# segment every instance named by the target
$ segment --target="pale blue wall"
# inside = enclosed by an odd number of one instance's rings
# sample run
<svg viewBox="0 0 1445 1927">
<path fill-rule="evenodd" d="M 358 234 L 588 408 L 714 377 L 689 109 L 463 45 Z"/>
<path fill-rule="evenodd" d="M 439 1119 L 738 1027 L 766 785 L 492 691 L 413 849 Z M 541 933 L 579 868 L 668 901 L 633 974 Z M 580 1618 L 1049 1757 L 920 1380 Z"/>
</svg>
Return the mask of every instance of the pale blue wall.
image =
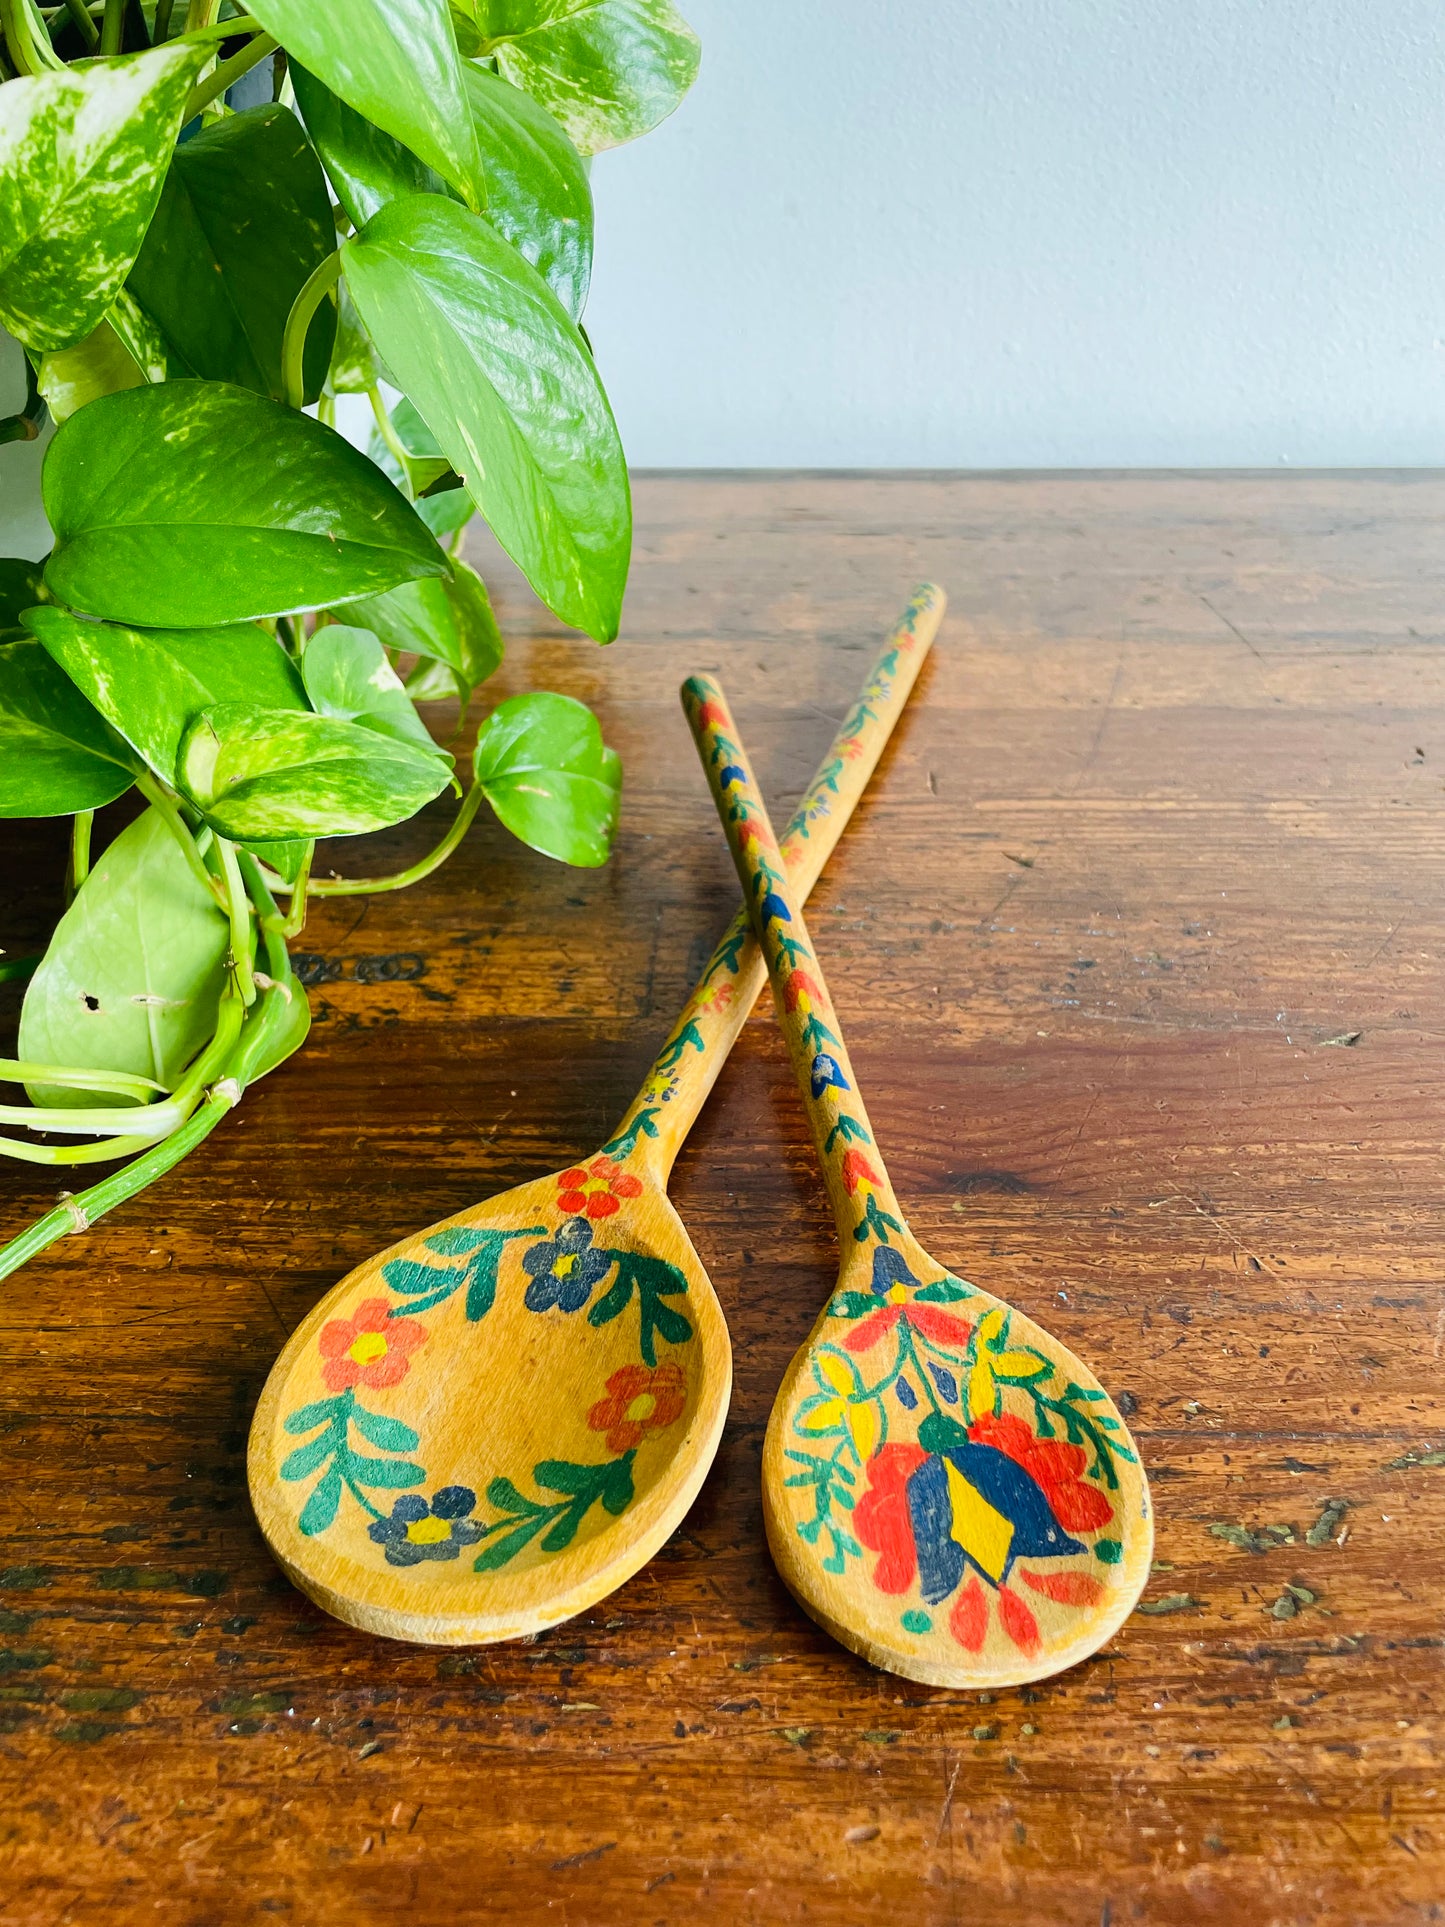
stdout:
<svg viewBox="0 0 1445 1927">
<path fill-rule="evenodd" d="M 1419 0 L 678 0 L 704 40 L 702 78 L 673 120 L 629 149 L 597 157 L 598 267 L 587 321 L 635 464 L 984 465 L 1392 464 L 1445 460 L 1445 5 Z"/>
</svg>

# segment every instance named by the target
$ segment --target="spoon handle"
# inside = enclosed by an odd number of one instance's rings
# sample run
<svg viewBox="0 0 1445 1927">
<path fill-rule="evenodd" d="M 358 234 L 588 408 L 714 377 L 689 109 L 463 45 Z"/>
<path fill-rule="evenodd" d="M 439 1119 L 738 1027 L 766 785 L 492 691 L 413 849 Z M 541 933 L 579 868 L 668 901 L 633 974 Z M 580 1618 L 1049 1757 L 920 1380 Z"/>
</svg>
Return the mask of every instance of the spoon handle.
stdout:
<svg viewBox="0 0 1445 1927">
<path fill-rule="evenodd" d="M 762 798 L 721 686 L 709 676 L 695 676 L 682 684 L 682 699 L 737 870 L 753 928 L 764 953 L 779 1020 L 800 1085 L 844 1252 L 873 1238 L 887 1245 L 891 1234 L 906 1236 L 901 1212 L 875 1141 L 826 984 L 801 913 L 799 894 L 788 877 Z"/>
<path fill-rule="evenodd" d="M 663 1184 L 677 1152 L 708 1095 L 763 986 L 767 969 L 750 927 L 746 908 L 740 908 L 702 973 L 639 1092 L 603 1153 L 621 1161 L 636 1154 Z M 936 585 L 924 584 L 913 593 L 791 820 L 781 844 L 782 866 L 799 901 L 806 899 L 860 800 L 906 702 L 944 614 L 947 596 Z"/>
</svg>

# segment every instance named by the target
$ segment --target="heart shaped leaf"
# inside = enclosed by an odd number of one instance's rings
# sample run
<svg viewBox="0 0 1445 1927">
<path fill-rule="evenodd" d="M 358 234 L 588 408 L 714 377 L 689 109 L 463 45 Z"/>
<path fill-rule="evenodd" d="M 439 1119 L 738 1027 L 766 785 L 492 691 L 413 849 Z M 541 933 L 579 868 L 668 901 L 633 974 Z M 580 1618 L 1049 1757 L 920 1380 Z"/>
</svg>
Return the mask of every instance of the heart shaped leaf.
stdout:
<svg viewBox="0 0 1445 1927">
<path fill-rule="evenodd" d="M 387 827 L 411 816 L 451 782 L 450 759 L 433 748 L 415 747 L 356 724 L 324 716 L 229 702 L 205 711 L 192 722 L 183 741 L 179 763 L 179 785 L 223 835 L 241 840 L 272 840 L 356 833 Z"/>
<path fill-rule="evenodd" d="M 605 642 L 616 636 L 630 551 L 631 512 L 625 461 L 613 418 L 593 361 L 574 324 L 539 275 L 488 222 L 441 196 L 416 196 L 388 203 L 343 250 L 345 272 L 359 312 L 378 350 L 418 409 L 493 530 L 544 602 L 566 621 Z"/>
<path fill-rule="evenodd" d="M 436 748 L 376 635 L 367 629 L 332 623 L 318 629 L 306 645 L 300 670 L 313 707 L 319 714 L 340 719 L 434 752 Z"/>
<path fill-rule="evenodd" d="M 44 504 L 57 540 L 45 574 L 51 594 L 85 612 L 140 626 L 199 629 L 349 600 L 416 578 L 448 573 L 448 562 L 423 522 L 386 477 L 343 437 L 307 416 L 229 384 L 177 381 L 116 394 L 92 402 L 61 427 L 47 453 L 43 475 Z"/>
<path fill-rule="evenodd" d="M 479 731 L 474 754 L 474 775 L 499 819 L 514 835 L 534 849 L 577 867 L 597 867 L 606 861 L 616 826 L 621 776 L 620 757 L 603 744 L 598 721 L 582 703 L 560 694 L 542 692 L 509 698 L 498 706 Z"/>
<path fill-rule="evenodd" d="M 0 817 L 57 816 L 98 808 L 131 788 L 139 763 L 37 642 L 24 638 L 0 643 Z"/>
<path fill-rule="evenodd" d="M 335 246 L 335 228 L 323 170 L 295 114 L 277 103 L 228 114 L 176 148 L 154 217 L 129 279 L 130 290 L 164 334 L 175 371 L 238 384 L 281 399 L 284 391 L 280 356 L 286 322 L 298 290 Z M 304 359 L 306 400 L 315 400 L 326 376 L 337 321 L 335 305 L 323 300 L 309 326 Z"/>
<path fill-rule="evenodd" d="M 593 238 L 593 201 L 585 163 L 560 123 L 525 91 L 470 61 L 464 71 L 488 186 L 487 218 L 539 272 L 575 321 L 585 307 L 591 271 Z"/>
<path fill-rule="evenodd" d="M 475 24 L 477 54 L 494 57 L 501 74 L 536 99 L 560 121 L 579 150 L 586 155 L 630 141 L 649 131 L 676 108 L 697 75 L 700 53 L 697 37 L 667 0 L 456 0 L 459 10 Z"/>
<path fill-rule="evenodd" d="M 138 54 L 101 59 L 5 83 L 0 148 L 0 323 L 34 352 L 66 348 L 91 334 L 120 289 L 140 248 L 157 201 L 193 79 L 214 48 L 178 41 Z"/>
<path fill-rule="evenodd" d="M 505 646 L 483 581 L 465 562 L 455 561 L 452 580 L 436 579 L 405 584 L 383 595 L 349 605 L 348 613 L 371 629 L 388 648 L 437 660 L 449 666 L 467 692 L 495 672 L 502 659 Z"/>
<path fill-rule="evenodd" d="M 436 170 L 476 208 L 485 204 L 485 188 L 475 137 L 467 110 L 458 54 L 447 0 L 347 0 L 345 7 L 317 5 L 315 0 L 259 0 L 247 9 L 295 59 L 333 93 Z"/>
<path fill-rule="evenodd" d="M 67 610 L 51 607 L 28 610 L 25 623 L 64 672 L 165 783 L 175 783 L 181 740 L 190 718 L 220 702 L 244 701 L 274 709 L 307 709 L 298 673 L 278 642 L 255 624 L 208 630 L 144 630 L 85 620 Z"/>
<path fill-rule="evenodd" d="M 125 829 L 102 853 L 58 926 L 42 962 L 26 989 L 19 1030 L 20 1057 L 68 1067 L 112 1070 L 151 1078 L 169 1087 L 213 1031 L 230 937 L 228 921 L 192 872 L 173 833 L 153 807 Z M 116 1103 L 114 1095 L 71 1089 L 31 1088 L 34 1102 L 72 1106 Z"/>
</svg>

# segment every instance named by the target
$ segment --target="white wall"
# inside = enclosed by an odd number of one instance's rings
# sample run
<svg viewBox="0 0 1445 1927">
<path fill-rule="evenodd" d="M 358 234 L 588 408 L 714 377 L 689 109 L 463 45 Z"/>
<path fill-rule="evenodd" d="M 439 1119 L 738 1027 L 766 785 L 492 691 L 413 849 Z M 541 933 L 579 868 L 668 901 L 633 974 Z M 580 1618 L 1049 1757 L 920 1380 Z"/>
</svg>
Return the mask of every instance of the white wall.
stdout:
<svg viewBox="0 0 1445 1927">
<path fill-rule="evenodd" d="M 636 465 L 1165 465 L 1433 463 L 1445 454 L 1445 10 L 1433 0 L 679 0 L 704 42 L 702 78 L 673 120 L 631 148 L 597 157 L 598 265 L 587 322 Z"/>
</svg>

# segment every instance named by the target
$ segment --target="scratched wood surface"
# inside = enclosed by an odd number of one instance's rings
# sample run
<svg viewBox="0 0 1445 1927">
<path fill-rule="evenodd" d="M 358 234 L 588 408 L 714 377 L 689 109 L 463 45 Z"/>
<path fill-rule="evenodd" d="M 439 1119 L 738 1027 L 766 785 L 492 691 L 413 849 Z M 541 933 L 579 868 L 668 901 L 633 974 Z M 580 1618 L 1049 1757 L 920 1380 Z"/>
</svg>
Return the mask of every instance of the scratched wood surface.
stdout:
<svg viewBox="0 0 1445 1927">
<path fill-rule="evenodd" d="M 159 1190 L 19 1273 L 0 1298 L 0 1921 L 11 1924 L 558 1920 L 573 1923 L 964 1921 L 975 1927 L 1382 1927 L 1445 1919 L 1445 1767 L 1439 1758 L 1445 1585 L 1445 1069 L 1445 645 L 1442 476 L 645 477 L 624 638 L 606 652 L 560 633 L 488 551 L 512 653 L 489 696 L 545 685 L 595 702 L 628 770 L 618 857 L 601 873 L 564 871 L 483 824 L 442 874 L 409 893 L 317 909 L 301 942 L 319 1017 L 309 1044 Z M 966 1275 L 974 1259 L 1122 1394 L 1157 1497 L 1159 1565 L 1141 1611 L 1094 1661 L 1038 1688 L 956 1695 L 873 1672 L 817 1631 L 778 1582 L 765 1552 L 757 1470 L 770 1399 L 836 1264 L 828 1211 L 772 1018 L 754 1018 L 679 1164 L 673 1194 L 724 1303 L 737 1351 L 735 1400 L 720 1456 L 693 1514 L 655 1562 L 594 1611 L 527 1644 L 452 1654 L 381 1643 L 328 1620 L 279 1576 L 247 1510 L 244 1435 L 259 1384 L 285 1335 L 340 1273 L 386 1242 L 595 1145 L 618 1116 L 737 896 L 675 692 L 685 671 L 721 672 L 777 811 L 794 801 L 906 588 L 926 575 L 947 585 L 952 608 L 914 704 L 809 911 L 879 1129 L 920 1239 Z M 29 826 L 5 840 L 0 945 L 31 948 L 57 914 L 58 835 Z M 437 836 L 445 809 L 333 859 L 337 868 L 409 862 Z M 55 1179 L 0 1173 L 8 1225 L 51 1201 Z"/>
</svg>

